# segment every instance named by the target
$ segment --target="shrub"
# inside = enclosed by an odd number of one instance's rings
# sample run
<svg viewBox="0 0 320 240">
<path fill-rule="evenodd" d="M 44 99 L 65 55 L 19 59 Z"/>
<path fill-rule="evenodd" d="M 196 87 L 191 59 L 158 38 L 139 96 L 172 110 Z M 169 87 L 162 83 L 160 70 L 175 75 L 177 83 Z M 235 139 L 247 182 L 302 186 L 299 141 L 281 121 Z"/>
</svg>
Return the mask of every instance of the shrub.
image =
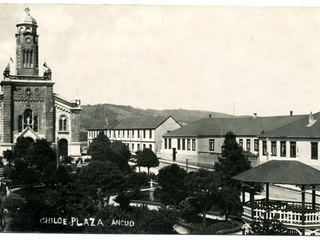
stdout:
<svg viewBox="0 0 320 240">
<path fill-rule="evenodd" d="M 138 172 L 131 172 L 127 177 L 128 187 L 130 188 L 134 188 L 144 186 L 149 186 L 149 178 L 146 172 L 136 173 Z"/>
<path fill-rule="evenodd" d="M 21 173 L 19 177 L 21 181 L 25 182 L 26 183 L 31 185 L 38 181 L 39 179 L 39 175 L 37 171 L 33 168 L 31 167 L 27 167 L 29 168 L 24 169 Z"/>
<path fill-rule="evenodd" d="M 6 178 L 8 178 L 10 174 L 11 170 L 8 165 L 4 165 L 3 170 L 3 176 Z"/>
<path fill-rule="evenodd" d="M 143 197 L 143 195 L 138 187 L 135 187 L 133 191 L 131 192 L 130 197 L 132 199 L 137 200 L 141 200 Z"/>
<path fill-rule="evenodd" d="M 22 171 L 26 168 L 27 168 L 28 165 L 26 161 L 20 159 L 16 159 L 18 160 L 15 160 L 15 165 L 14 165 L 16 172 L 17 170 L 17 175 L 19 176 Z"/>
<path fill-rule="evenodd" d="M 130 201 L 130 197 L 129 197 L 124 194 L 119 194 L 115 199 L 115 203 L 116 201 L 119 205 L 120 203 L 120 207 L 125 210 L 129 209 Z"/>
<path fill-rule="evenodd" d="M 282 222 L 280 222 L 279 218 L 277 215 L 271 219 L 268 219 L 265 214 L 264 218 L 260 218 L 259 220 L 251 222 L 250 226 L 252 231 L 254 234 L 263 235 L 283 235 L 286 233 L 287 229 Z"/>
<path fill-rule="evenodd" d="M 238 226 L 238 225 L 231 223 L 233 222 L 227 221 L 218 221 L 215 223 L 211 224 L 204 228 L 202 224 L 195 224 L 194 229 L 192 232 L 192 234 L 217 234 L 217 232 L 219 232 L 223 230 L 228 230 L 233 229 Z"/>
<path fill-rule="evenodd" d="M 11 193 L 11 194 L 4 198 L 3 203 L 3 207 L 9 210 L 10 211 L 15 211 L 20 208 L 24 205 L 26 204 L 26 200 L 20 196 L 21 195 L 15 193 Z"/>
<path fill-rule="evenodd" d="M 197 214 L 197 210 L 194 206 L 193 203 L 192 205 L 188 199 L 181 201 L 179 204 L 178 208 L 182 218 L 184 218 L 195 215 Z"/>
<path fill-rule="evenodd" d="M 66 184 L 70 181 L 70 177 L 67 169 L 62 165 L 60 165 L 57 170 L 54 174 L 53 177 L 56 182 L 62 184 Z"/>
</svg>

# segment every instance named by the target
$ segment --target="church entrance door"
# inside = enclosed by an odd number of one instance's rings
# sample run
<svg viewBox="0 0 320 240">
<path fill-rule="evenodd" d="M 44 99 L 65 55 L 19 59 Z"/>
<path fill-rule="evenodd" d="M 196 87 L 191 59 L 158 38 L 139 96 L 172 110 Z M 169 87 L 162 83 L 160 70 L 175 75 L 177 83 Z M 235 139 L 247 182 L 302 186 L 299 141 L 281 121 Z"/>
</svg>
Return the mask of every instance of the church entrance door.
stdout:
<svg viewBox="0 0 320 240">
<path fill-rule="evenodd" d="M 68 156 L 68 141 L 65 139 L 60 139 L 59 142 L 59 160 L 61 156 L 63 160 L 64 159 Z"/>
</svg>

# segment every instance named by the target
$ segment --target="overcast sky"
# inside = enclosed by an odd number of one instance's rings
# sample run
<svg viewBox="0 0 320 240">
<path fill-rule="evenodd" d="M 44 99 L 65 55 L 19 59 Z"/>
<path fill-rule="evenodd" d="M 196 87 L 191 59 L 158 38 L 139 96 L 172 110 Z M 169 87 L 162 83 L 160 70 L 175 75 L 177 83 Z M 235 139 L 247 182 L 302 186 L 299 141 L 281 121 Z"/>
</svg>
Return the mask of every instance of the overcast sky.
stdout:
<svg viewBox="0 0 320 240">
<path fill-rule="evenodd" d="M 88 5 L 28 4 L 31 16 L 37 19 L 40 51 L 39 65 L 46 61 L 53 71 L 54 92 L 68 99 L 80 98 L 83 104 L 107 103 L 133 106 L 141 108 L 166 109 L 198 109 L 240 115 L 250 115 L 256 112 L 258 116 L 285 115 L 292 111 L 296 114 L 305 114 L 320 111 L 320 8 L 304 7 L 246 7 L 186 6 L 106 5 Z M 0 68 L 4 69 L 11 57 L 15 60 L 15 44 L 16 22 L 25 16 L 25 4 L 2 4 L 0 6 L 0 52 Z M 11 68 L 11 73 L 15 74 L 15 64 Z M 44 72 L 41 66 L 40 73 Z"/>
</svg>

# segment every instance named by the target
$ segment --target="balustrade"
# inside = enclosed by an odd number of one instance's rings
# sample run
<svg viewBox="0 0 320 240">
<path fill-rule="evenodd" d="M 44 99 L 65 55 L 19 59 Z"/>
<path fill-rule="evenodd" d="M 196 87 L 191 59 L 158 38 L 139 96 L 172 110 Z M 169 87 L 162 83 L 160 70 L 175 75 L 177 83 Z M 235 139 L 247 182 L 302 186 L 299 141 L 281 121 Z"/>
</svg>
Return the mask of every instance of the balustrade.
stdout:
<svg viewBox="0 0 320 240">
<path fill-rule="evenodd" d="M 263 219 L 267 216 L 267 212 L 269 212 L 269 219 L 276 217 L 278 217 L 279 221 L 286 224 L 291 225 L 302 225 L 302 204 L 298 202 L 288 201 L 277 201 L 271 200 L 267 203 L 264 198 L 260 200 L 255 200 L 254 203 L 253 209 L 251 207 L 251 203 L 247 202 L 243 207 L 243 214 L 251 219 L 252 210 L 253 212 L 253 220 L 259 221 L 259 219 Z M 311 203 L 305 203 L 304 220 L 304 225 L 311 225 L 320 224 L 320 205 L 315 203 L 315 209 L 312 209 L 313 207 Z"/>
</svg>

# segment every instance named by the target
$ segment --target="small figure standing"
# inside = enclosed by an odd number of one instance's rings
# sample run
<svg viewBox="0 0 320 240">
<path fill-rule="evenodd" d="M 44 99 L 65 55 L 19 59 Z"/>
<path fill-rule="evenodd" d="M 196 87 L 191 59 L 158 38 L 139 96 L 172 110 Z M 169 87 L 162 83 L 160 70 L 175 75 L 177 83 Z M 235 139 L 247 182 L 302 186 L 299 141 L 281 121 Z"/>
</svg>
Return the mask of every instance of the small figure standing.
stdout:
<svg viewBox="0 0 320 240">
<path fill-rule="evenodd" d="M 10 76 L 10 65 L 8 64 L 3 73 L 4 77 L 7 78 Z"/>
</svg>

